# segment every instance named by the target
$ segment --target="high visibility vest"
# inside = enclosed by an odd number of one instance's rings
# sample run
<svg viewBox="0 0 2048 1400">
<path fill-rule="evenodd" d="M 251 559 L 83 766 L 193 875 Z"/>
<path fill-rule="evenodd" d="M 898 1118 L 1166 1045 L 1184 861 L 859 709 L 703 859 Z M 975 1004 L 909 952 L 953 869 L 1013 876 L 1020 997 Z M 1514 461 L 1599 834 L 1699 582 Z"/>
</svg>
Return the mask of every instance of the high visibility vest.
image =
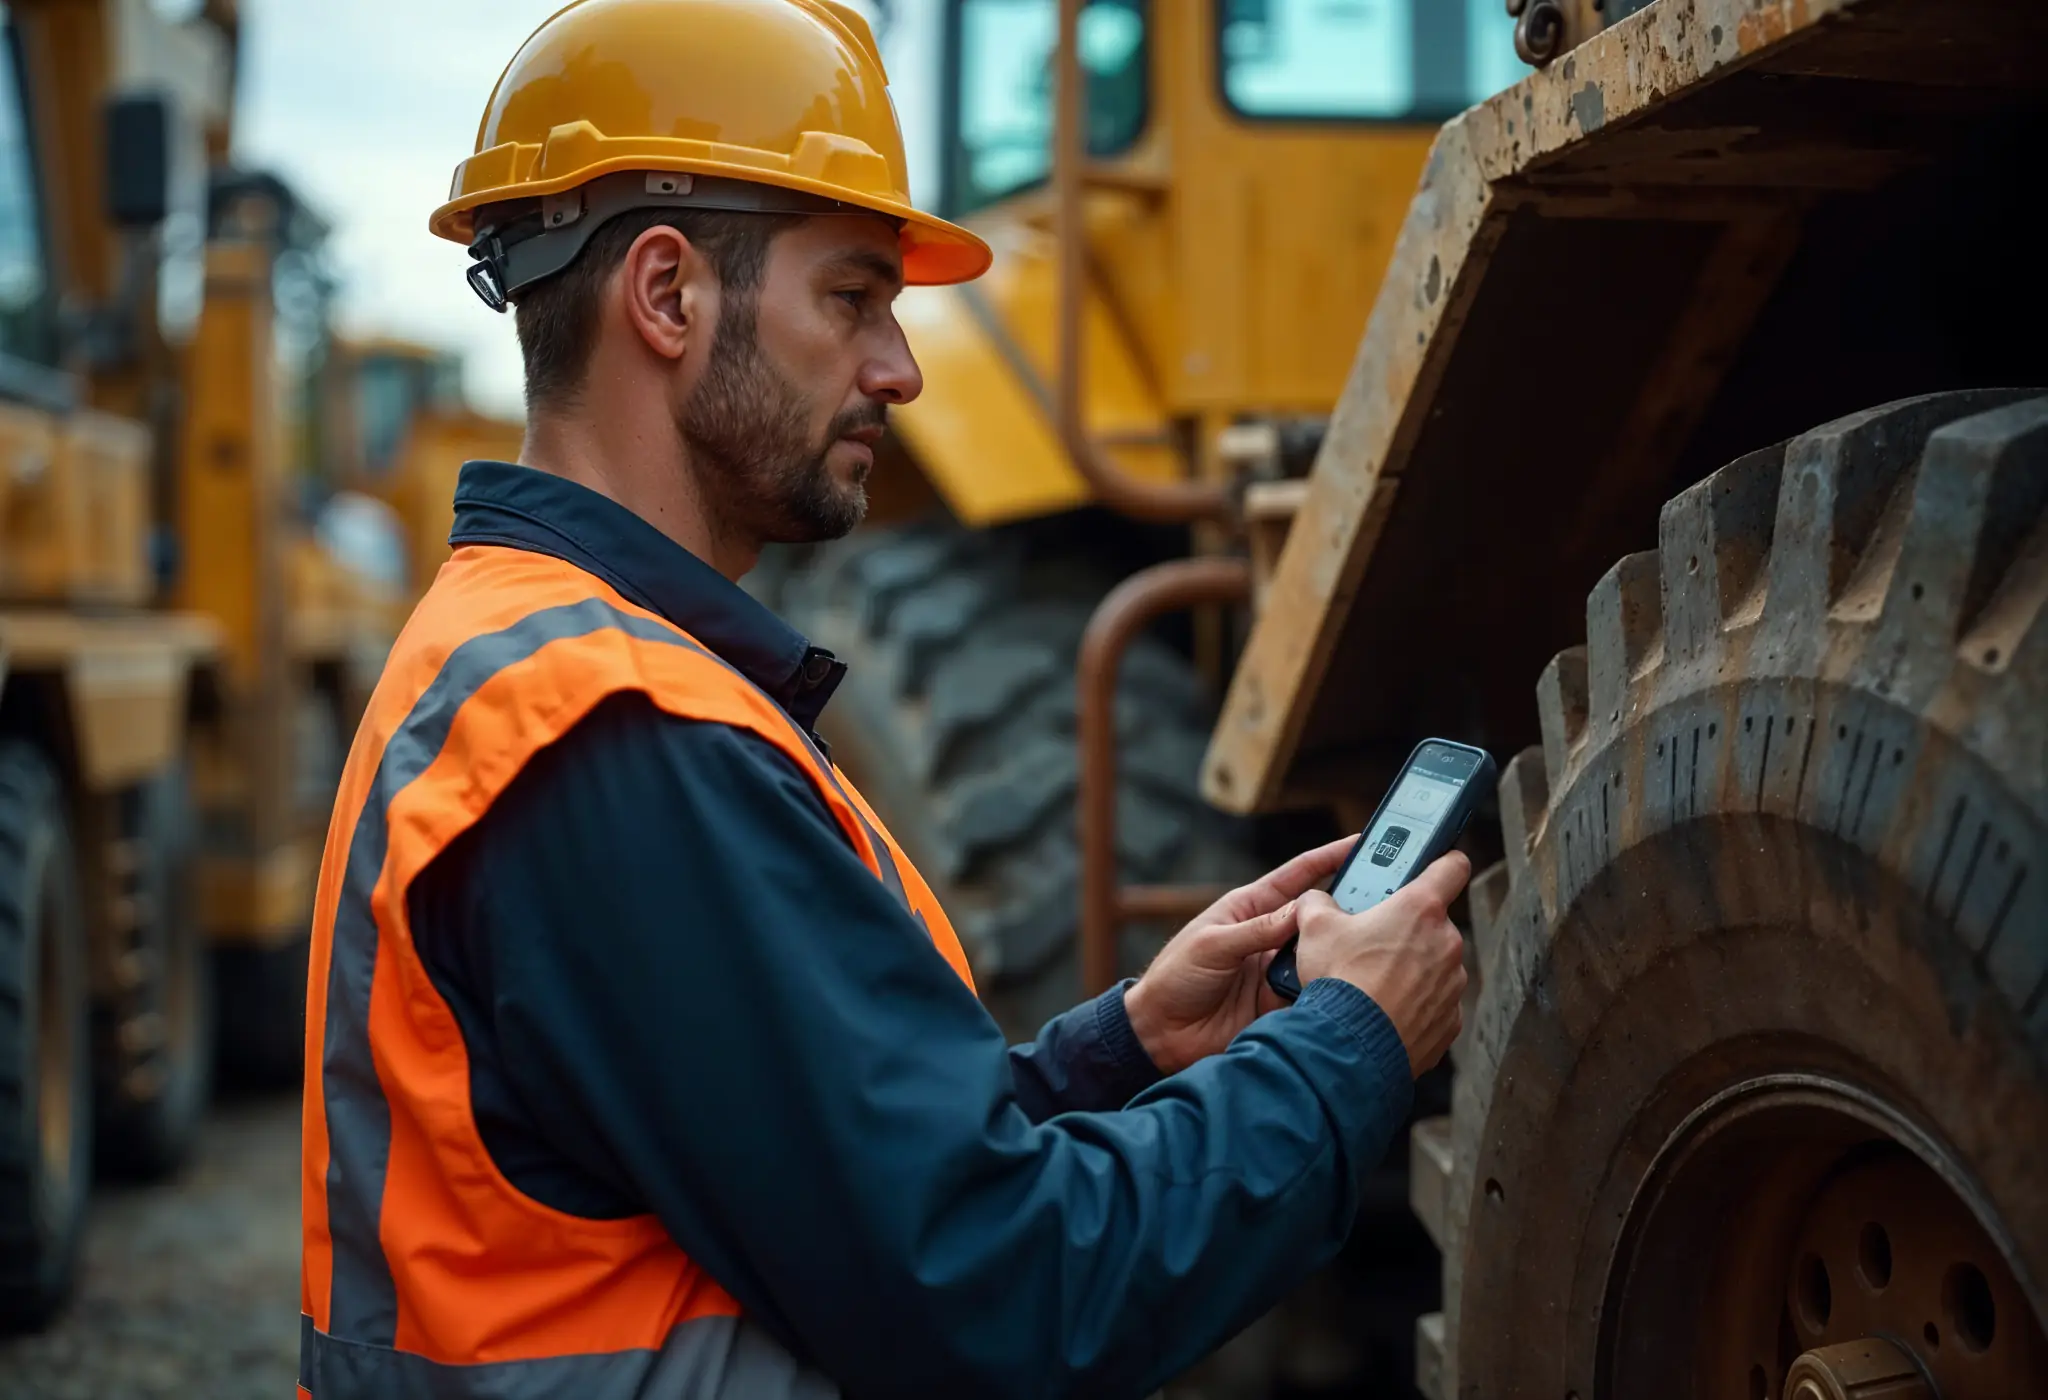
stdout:
<svg viewBox="0 0 2048 1400">
<path fill-rule="evenodd" d="M 507 1181 L 484 1147 L 472 1108 L 467 1051 L 456 1021 L 419 959 L 408 920 L 408 888 L 423 868 L 489 809 L 527 762 L 611 694 L 637 690 L 669 715 L 742 729 L 777 747 L 807 775 L 861 860 L 928 930 L 938 952 L 972 986 L 962 946 L 930 890 L 860 796 L 781 707 L 687 633 L 572 565 L 534 551 L 470 545 L 452 555 L 396 643 L 348 757 L 325 847 L 312 928 L 303 1111 L 301 1395 L 316 1400 L 411 1397 L 668 1397 L 830 1395 L 833 1389 L 742 1317 L 739 1304 L 684 1253 L 654 1216 L 585 1220 L 532 1200 Z"/>
</svg>

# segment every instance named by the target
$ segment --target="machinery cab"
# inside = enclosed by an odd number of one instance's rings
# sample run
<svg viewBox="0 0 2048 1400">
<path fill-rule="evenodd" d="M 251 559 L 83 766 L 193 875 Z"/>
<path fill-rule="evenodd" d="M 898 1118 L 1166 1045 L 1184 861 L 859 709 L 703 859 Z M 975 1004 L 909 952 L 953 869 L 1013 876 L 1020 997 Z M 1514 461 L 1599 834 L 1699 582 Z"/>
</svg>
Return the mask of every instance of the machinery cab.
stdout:
<svg viewBox="0 0 2048 1400">
<path fill-rule="evenodd" d="M 1331 7 L 1300 0 L 1092 0 L 1078 8 L 1075 49 L 1087 77 L 1077 265 L 1086 269 L 1077 320 L 1080 416 L 1113 467 L 1149 482 L 1221 475 L 1217 444 L 1225 427 L 1248 418 L 1319 423 L 1336 400 L 1435 128 L 1443 119 L 1519 77 L 1510 21 L 1491 0 Z M 909 292 L 900 308 L 926 376 L 927 393 L 898 416 L 909 453 L 958 519 L 977 526 L 1051 513 L 1100 497 L 1060 434 L 1060 221 L 1054 180 L 1059 0 L 952 0 L 940 7 L 893 15 L 884 32 L 906 118 L 936 134 L 912 159 L 936 178 L 939 212 L 969 221 L 998 248 L 994 270 L 974 285 Z"/>
</svg>

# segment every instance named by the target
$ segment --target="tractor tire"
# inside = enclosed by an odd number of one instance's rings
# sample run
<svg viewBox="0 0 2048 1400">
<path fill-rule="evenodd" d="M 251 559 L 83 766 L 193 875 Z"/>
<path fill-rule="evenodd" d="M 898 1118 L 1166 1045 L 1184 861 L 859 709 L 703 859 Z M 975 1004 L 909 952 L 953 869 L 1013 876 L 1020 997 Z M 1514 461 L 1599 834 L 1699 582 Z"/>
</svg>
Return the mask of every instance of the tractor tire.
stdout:
<svg viewBox="0 0 2048 1400">
<path fill-rule="evenodd" d="M 0 1332 L 31 1330 L 44 1324 L 67 1298 L 76 1269 L 90 1184 L 93 1128 L 89 992 L 85 935 L 61 783 L 39 749 L 19 739 L 0 740 Z"/>
<path fill-rule="evenodd" d="M 839 761 L 934 888 L 967 949 L 984 1000 L 1014 1039 L 1027 1037 L 1081 997 L 1077 939 L 1080 864 L 1076 840 L 1075 667 L 1081 636 L 1094 605 L 1114 580 L 1075 558 L 1035 556 L 1014 538 L 928 522 L 869 530 L 813 552 L 776 590 L 782 610 L 794 625 L 849 664 L 849 673 L 826 709 L 821 728 Z M 1260 873 L 1236 825 L 1201 803 L 1196 780 L 1214 709 L 1194 669 L 1169 646 L 1145 636 L 1124 656 L 1119 689 L 1119 854 L 1123 880 L 1239 883 Z M 1132 927 L 1120 946 L 1124 967 L 1136 973 L 1171 929 Z"/>
<path fill-rule="evenodd" d="M 1907 1375 L 1898 1392 L 1961 1400 L 2048 1393 L 2048 399 L 2038 390 L 1934 394 L 1855 414 L 1734 462 L 1665 505 L 1656 550 L 1622 558 L 1589 595 L 1587 644 L 1557 655 L 1536 688 L 1543 740 L 1510 763 L 1499 788 L 1507 858 L 1472 884 L 1481 987 L 1459 1047 L 1451 1115 L 1415 1130 L 1413 1201 L 1444 1251 L 1443 1311 L 1419 1325 L 1419 1384 L 1434 1397 L 1788 1396 L 1795 1361 L 1817 1394 L 1864 1394 L 1856 1376 Z"/>
<path fill-rule="evenodd" d="M 161 1179 L 184 1164 L 196 1140 L 212 1090 L 215 997 L 211 962 L 194 901 L 194 837 L 199 821 L 184 765 L 179 762 L 136 789 L 124 802 L 125 833 L 136 855 L 131 869 L 116 877 L 130 880 L 129 899 L 137 921 L 118 959 L 118 991 L 97 1010 L 97 1097 L 99 1163 L 112 1174 L 138 1180 Z"/>
</svg>

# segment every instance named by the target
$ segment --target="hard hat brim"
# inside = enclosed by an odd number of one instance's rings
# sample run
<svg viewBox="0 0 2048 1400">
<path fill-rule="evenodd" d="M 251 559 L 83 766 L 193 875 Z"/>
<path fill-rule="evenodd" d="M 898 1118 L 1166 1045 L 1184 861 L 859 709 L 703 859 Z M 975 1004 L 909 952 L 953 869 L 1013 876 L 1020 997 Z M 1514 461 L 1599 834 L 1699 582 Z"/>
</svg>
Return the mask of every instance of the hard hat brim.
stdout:
<svg viewBox="0 0 2048 1400">
<path fill-rule="evenodd" d="M 436 210 L 428 221 L 431 234 L 469 247 L 475 236 L 475 211 L 487 205 L 560 194 L 608 174 L 632 171 L 670 171 L 746 181 L 789 189 L 856 206 L 898 221 L 906 285 L 949 285 L 973 280 L 987 271 L 994 258 L 989 245 L 971 230 L 916 209 L 907 203 L 800 176 L 736 163 L 701 160 L 668 160 L 626 157 L 585 168 L 558 180 L 529 181 L 465 191 Z"/>
</svg>

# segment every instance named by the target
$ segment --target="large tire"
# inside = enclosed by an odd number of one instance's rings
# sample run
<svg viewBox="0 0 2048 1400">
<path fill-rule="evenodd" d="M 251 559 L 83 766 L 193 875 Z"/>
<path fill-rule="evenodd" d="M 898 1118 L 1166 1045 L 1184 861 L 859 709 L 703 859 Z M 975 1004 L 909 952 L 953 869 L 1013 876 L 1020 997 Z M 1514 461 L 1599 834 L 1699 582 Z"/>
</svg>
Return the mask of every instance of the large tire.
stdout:
<svg viewBox="0 0 2048 1400">
<path fill-rule="evenodd" d="M 1733 463 L 1665 506 L 1657 551 L 1625 557 L 1590 594 L 1587 645 L 1558 655 L 1537 687 L 1543 742 L 1508 765 L 1499 792 L 1508 857 L 1472 888 L 1483 984 L 1459 1052 L 1451 1121 L 1417 1132 L 1415 1203 L 1444 1247 L 1444 1313 L 1421 1326 L 1423 1388 L 1437 1397 L 1784 1396 L 1789 1366 L 1830 1366 L 1819 1348 L 1886 1338 L 1950 1400 L 2048 1391 L 2048 398 L 1992 391 L 1913 398 L 1849 417 Z"/>
<path fill-rule="evenodd" d="M 93 1154 L 89 994 L 85 940 L 61 784 L 48 762 L 34 746 L 18 739 L 0 740 L 0 1332 L 38 1328 L 60 1306 L 70 1291 L 82 1238 Z"/>
<path fill-rule="evenodd" d="M 778 589 L 782 610 L 798 628 L 849 663 L 849 674 L 827 709 L 822 728 L 836 755 L 929 881 L 958 928 L 987 1003 L 1014 1038 L 1025 1036 L 1078 998 L 1079 861 L 1075 837 L 1075 661 L 1086 620 L 1111 580 L 1085 561 L 1036 553 L 1017 539 L 933 522 L 871 530 L 818 551 Z M 1212 715 L 1212 702 L 1186 660 L 1149 636 L 1125 654 L 1119 692 L 1119 853 L 1124 880 L 1238 882 L 1259 873 L 1235 826 L 1200 801 L 1196 778 Z M 1166 929 L 1136 928 L 1125 936 L 1123 963 L 1136 972 Z"/>
<path fill-rule="evenodd" d="M 98 1146 L 100 1163 L 114 1174 L 148 1181 L 174 1172 L 191 1154 L 211 1095 L 215 1004 L 212 969 L 194 900 L 194 836 L 199 822 L 183 762 L 171 765 L 123 798 L 124 845 L 135 853 L 129 868 L 114 873 L 127 883 L 134 924 L 117 958 L 116 990 L 96 1011 Z"/>
</svg>

